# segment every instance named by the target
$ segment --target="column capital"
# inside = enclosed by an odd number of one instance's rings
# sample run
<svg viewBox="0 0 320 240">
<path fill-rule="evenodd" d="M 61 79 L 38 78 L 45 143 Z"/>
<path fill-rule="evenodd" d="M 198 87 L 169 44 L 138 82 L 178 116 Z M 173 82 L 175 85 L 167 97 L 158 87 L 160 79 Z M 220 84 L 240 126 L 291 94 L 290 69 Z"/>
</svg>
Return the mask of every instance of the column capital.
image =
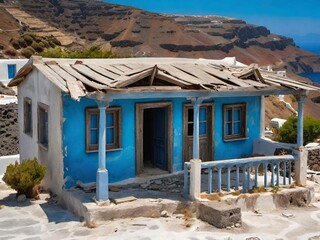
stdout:
<svg viewBox="0 0 320 240">
<path fill-rule="evenodd" d="M 304 103 L 304 101 L 306 97 L 306 95 L 296 95 L 295 97 L 298 102 L 300 103 Z"/>
<path fill-rule="evenodd" d="M 105 109 L 110 106 L 111 101 L 107 100 L 108 101 L 104 100 L 96 100 L 96 102 L 98 106 L 99 109 Z"/>
</svg>

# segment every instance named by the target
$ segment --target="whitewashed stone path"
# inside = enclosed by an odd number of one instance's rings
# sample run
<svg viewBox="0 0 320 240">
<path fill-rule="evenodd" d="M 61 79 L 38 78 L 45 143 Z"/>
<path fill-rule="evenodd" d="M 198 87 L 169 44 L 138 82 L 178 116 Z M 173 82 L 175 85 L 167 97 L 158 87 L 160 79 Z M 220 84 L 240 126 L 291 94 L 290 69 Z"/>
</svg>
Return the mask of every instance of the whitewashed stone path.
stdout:
<svg viewBox="0 0 320 240">
<path fill-rule="evenodd" d="M 131 240 L 163 239 L 167 240 L 172 239 L 208 240 L 221 239 L 244 239 L 248 240 L 283 239 L 320 240 L 320 202 L 316 203 L 315 206 L 274 211 L 270 212 L 261 212 L 261 214 L 256 214 L 252 212 L 243 212 L 243 223 L 241 228 L 223 229 L 225 230 L 218 229 L 196 219 L 186 221 L 181 214 L 170 216 L 166 218 L 149 218 L 121 219 L 107 222 L 102 224 L 98 224 L 96 228 L 91 229 L 87 227 L 69 212 L 54 204 L 49 204 L 46 200 L 28 201 L 20 203 L 16 201 L 14 191 L 8 189 L 0 182 L 0 240 L 9 239 L 44 239 L 48 240 L 67 239 L 133 239 Z"/>
</svg>

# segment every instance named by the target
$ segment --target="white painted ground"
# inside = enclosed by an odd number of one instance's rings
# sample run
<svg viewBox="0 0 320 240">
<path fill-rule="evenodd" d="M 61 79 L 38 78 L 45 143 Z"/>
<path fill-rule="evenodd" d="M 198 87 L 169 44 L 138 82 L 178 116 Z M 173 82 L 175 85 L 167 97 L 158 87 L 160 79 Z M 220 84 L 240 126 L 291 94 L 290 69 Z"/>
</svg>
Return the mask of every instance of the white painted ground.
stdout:
<svg viewBox="0 0 320 240">
<path fill-rule="evenodd" d="M 22 203 L 18 203 L 15 199 L 14 191 L 8 189 L 5 185 L 0 183 L 0 239 L 41 239 L 52 240 L 63 239 L 112 239 L 116 240 L 127 239 L 133 240 L 162 239 L 188 239 L 192 240 L 235 239 L 261 239 L 265 240 L 284 239 L 292 240 L 297 239 L 305 240 L 318 235 L 320 240 L 320 202 L 309 207 L 278 210 L 269 212 L 262 212 L 261 215 L 250 212 L 243 212 L 243 224 L 241 228 L 233 228 L 229 230 L 222 230 L 200 221 L 194 218 L 186 221 L 181 214 L 171 216 L 167 218 L 148 218 L 122 219 L 110 221 L 99 225 L 95 228 L 91 229 L 87 227 L 69 212 L 54 204 L 49 204 L 45 200 L 29 201 Z M 288 214 L 294 214 L 289 218 L 282 215 L 283 213 Z M 185 226 L 190 224 L 190 228 Z"/>
</svg>

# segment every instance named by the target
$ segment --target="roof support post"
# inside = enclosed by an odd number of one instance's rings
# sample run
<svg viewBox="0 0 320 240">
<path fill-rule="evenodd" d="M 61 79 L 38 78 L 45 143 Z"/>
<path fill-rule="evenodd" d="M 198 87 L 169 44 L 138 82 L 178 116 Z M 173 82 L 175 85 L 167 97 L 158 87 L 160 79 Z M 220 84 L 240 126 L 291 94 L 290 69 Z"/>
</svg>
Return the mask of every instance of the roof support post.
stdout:
<svg viewBox="0 0 320 240">
<path fill-rule="evenodd" d="M 193 159 L 199 159 L 199 114 L 200 106 L 203 101 L 203 99 L 196 98 L 191 100 L 193 105 L 193 143 Z"/>
<path fill-rule="evenodd" d="M 194 112 L 193 119 L 193 159 L 189 161 L 191 162 L 190 169 L 190 190 L 189 188 L 190 195 L 192 199 L 195 199 L 200 197 L 201 185 L 201 161 L 199 158 L 199 112 L 201 104 L 204 100 L 200 98 L 192 98 L 191 101 L 193 105 L 193 114 Z"/>
<path fill-rule="evenodd" d="M 96 199 L 99 203 L 103 202 L 104 203 L 109 203 L 108 184 L 108 171 L 106 168 L 106 109 L 109 105 L 109 102 L 105 101 L 97 101 L 98 106 L 99 110 L 99 130 L 98 161 L 99 165 L 98 166 L 96 178 Z"/>
<path fill-rule="evenodd" d="M 306 185 L 307 177 L 307 167 L 308 151 L 303 145 L 303 104 L 305 99 L 305 95 L 301 95 L 297 97 L 296 97 L 298 101 L 298 116 L 297 137 L 297 145 L 299 150 L 298 151 L 298 158 L 295 162 L 295 181 L 296 185 L 300 186 L 304 186 Z"/>
<path fill-rule="evenodd" d="M 297 138 L 297 146 L 299 147 L 303 146 L 303 114 L 303 105 L 305 98 L 305 96 L 303 95 L 301 95 L 297 97 L 298 103 L 298 115 Z"/>
<path fill-rule="evenodd" d="M 262 95 L 260 99 L 260 138 L 264 138 L 265 136 L 265 96 Z"/>
</svg>

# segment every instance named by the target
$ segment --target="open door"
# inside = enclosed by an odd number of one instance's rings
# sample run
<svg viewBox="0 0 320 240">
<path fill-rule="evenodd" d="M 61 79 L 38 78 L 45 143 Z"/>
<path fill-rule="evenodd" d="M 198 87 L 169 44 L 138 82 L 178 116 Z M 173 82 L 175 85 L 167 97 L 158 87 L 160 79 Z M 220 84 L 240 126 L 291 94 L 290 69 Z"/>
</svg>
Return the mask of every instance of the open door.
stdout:
<svg viewBox="0 0 320 240">
<path fill-rule="evenodd" d="M 136 105 L 136 174 L 138 175 L 144 172 L 144 169 L 149 168 L 157 168 L 162 170 L 172 172 L 172 107 L 171 103 L 164 102 L 166 103 L 142 103 Z"/>
</svg>

